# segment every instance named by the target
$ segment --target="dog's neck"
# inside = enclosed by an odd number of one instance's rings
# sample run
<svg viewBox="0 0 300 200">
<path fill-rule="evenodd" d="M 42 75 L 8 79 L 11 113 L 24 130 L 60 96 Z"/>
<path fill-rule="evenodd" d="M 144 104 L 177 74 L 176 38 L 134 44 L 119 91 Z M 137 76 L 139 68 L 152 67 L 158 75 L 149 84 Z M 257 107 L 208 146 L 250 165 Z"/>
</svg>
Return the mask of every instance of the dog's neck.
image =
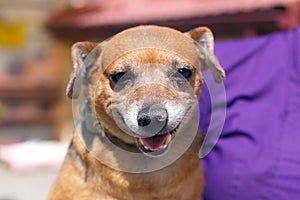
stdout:
<svg viewBox="0 0 300 200">
<path fill-rule="evenodd" d="M 135 145 L 137 144 L 128 143 L 119 138 L 114 136 L 113 134 L 109 133 L 109 132 L 106 128 L 105 130 L 105 134 L 108 139 L 115 145 L 122 149 L 127 151 L 136 153 L 140 153 L 140 152 L 137 146 Z"/>
</svg>

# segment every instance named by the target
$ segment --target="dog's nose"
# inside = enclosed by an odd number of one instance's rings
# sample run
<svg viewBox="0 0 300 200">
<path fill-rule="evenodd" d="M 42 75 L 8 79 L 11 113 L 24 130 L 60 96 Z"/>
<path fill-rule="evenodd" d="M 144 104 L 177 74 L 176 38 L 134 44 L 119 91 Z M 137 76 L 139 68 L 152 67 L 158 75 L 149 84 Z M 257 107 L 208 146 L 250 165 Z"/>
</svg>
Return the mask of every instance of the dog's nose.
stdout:
<svg viewBox="0 0 300 200">
<path fill-rule="evenodd" d="M 148 126 L 151 124 L 155 126 L 160 126 L 161 128 L 162 129 L 165 125 L 167 123 L 168 115 L 167 110 L 164 108 L 160 106 L 146 106 L 148 107 L 144 107 L 138 114 L 137 118 L 138 126 L 143 127 Z"/>
</svg>

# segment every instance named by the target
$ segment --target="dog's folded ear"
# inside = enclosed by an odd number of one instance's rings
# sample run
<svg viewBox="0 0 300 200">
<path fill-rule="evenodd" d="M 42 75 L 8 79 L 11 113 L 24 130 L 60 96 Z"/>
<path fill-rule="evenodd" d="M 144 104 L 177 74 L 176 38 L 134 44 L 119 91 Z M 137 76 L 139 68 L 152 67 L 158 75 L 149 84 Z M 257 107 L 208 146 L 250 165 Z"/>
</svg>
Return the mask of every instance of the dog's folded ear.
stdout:
<svg viewBox="0 0 300 200">
<path fill-rule="evenodd" d="M 80 90 L 77 84 L 81 84 L 82 80 L 85 76 L 88 71 L 93 65 L 100 53 L 99 49 L 95 47 L 99 44 L 95 43 L 89 42 L 77 42 L 72 46 L 71 53 L 73 65 L 73 71 L 71 74 L 69 82 L 67 86 L 66 93 L 66 94 L 70 99 L 77 98 L 79 95 Z M 78 79 L 77 81 L 75 80 Z"/>
<path fill-rule="evenodd" d="M 225 73 L 214 54 L 214 38 L 212 33 L 210 29 L 206 27 L 199 27 L 185 33 L 188 36 L 192 38 L 195 42 L 199 50 L 204 56 L 204 60 L 202 64 L 201 69 L 204 71 L 208 69 L 208 68 L 212 71 L 214 78 L 217 83 L 223 82 L 225 78 Z"/>
</svg>

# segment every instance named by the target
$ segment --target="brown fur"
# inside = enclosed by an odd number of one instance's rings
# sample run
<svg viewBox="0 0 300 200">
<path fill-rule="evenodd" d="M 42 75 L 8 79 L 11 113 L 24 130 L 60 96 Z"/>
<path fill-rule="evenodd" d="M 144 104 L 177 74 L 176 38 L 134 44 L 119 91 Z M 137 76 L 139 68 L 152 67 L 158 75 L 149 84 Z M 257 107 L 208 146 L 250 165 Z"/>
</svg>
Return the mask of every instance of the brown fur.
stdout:
<svg viewBox="0 0 300 200">
<path fill-rule="evenodd" d="M 117 125 L 111 113 L 113 88 L 114 84 L 109 80 L 109 75 L 129 66 L 133 68 L 133 73 L 143 73 L 143 65 L 150 63 L 160 64 L 166 67 L 157 67 L 161 71 L 167 70 L 169 66 L 176 65 L 177 62 L 190 68 L 195 72 L 189 83 L 193 88 L 195 97 L 198 97 L 201 91 L 202 77 L 199 65 L 204 69 L 211 67 L 217 82 L 223 81 L 225 75 L 214 56 L 212 51 L 213 41 L 212 35 L 208 28 L 198 28 L 185 35 L 173 29 L 153 26 L 143 26 L 124 31 L 102 45 L 97 45 L 93 43 L 78 43 L 74 45 L 72 54 L 75 71 L 71 77 L 70 84 L 67 89 L 68 96 L 74 98 L 78 96 L 78 92 L 74 86 L 77 77 L 80 71 L 80 63 L 87 58 L 87 53 L 96 59 L 91 58 L 90 67 L 86 74 L 90 82 L 88 97 L 91 101 L 91 109 L 95 114 L 105 134 L 110 135 L 127 144 L 135 144 L 135 139 L 131 136 L 124 133 Z M 52 185 L 48 198 L 50 200 L 66 200 L 70 199 L 79 200 L 137 200 L 141 199 L 146 200 L 164 199 L 195 200 L 201 197 L 204 184 L 203 171 L 198 155 L 201 143 L 201 137 L 199 132 L 191 145 L 181 157 L 169 166 L 156 171 L 138 174 L 119 171 L 106 166 L 93 156 L 106 151 L 107 146 L 96 137 L 92 140 L 92 154 L 87 150 L 80 137 L 81 133 L 75 132 L 67 154 L 59 175 Z M 147 104 L 157 103 L 167 99 L 177 102 L 185 101 L 178 94 L 176 87 L 152 84 L 142 86 L 129 96 L 129 103 L 143 98 Z M 140 46 L 139 40 L 142 33 L 151 36 L 155 35 L 162 40 Z M 118 162 L 114 156 L 114 152 L 106 152 L 105 157 L 113 162 Z M 202 50 L 198 52 L 195 42 L 201 40 L 205 43 Z M 156 66 L 152 67 L 146 75 L 155 77 Z M 205 58 L 211 61 L 207 63 L 213 66 L 205 66 Z M 160 46 L 164 42 L 168 44 Z M 203 53 L 203 49 L 208 52 Z"/>
</svg>

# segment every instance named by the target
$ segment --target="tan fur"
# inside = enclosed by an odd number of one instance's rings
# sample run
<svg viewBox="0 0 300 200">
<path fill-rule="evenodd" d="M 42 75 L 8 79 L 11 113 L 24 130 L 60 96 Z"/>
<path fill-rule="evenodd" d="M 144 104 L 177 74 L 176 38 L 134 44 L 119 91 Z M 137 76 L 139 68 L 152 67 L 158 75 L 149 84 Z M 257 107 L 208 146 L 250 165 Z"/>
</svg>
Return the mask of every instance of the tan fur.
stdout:
<svg viewBox="0 0 300 200">
<path fill-rule="evenodd" d="M 202 76 L 199 67 L 205 67 L 200 63 L 207 58 L 197 48 L 193 41 L 198 40 L 203 33 L 210 32 L 207 28 L 184 34 L 170 28 L 151 26 L 142 26 L 124 31 L 114 37 L 103 45 L 97 45 L 93 43 L 78 43 L 73 46 L 73 59 L 75 72 L 71 78 L 67 91 L 68 97 L 76 97 L 73 92 L 77 92 L 74 86 L 76 75 L 80 74 L 80 56 L 85 59 L 88 53 L 94 49 L 96 59 L 92 62 L 92 66 L 86 74 L 91 83 L 88 88 L 88 97 L 91 101 L 91 107 L 106 135 L 112 135 L 129 144 L 135 144 L 135 139 L 121 130 L 116 123 L 112 115 L 113 84 L 108 75 L 130 66 L 134 73 L 141 74 L 145 73 L 149 77 L 142 77 L 155 80 L 155 70 L 159 70 L 164 73 L 177 62 L 192 69 L 195 75 L 188 82 L 193 88 L 196 99 L 201 92 Z M 59 175 L 52 185 L 47 199 L 52 200 L 145 200 L 196 200 L 200 199 L 203 190 L 204 182 L 202 165 L 198 157 L 201 144 L 201 136 L 199 132 L 191 145 L 178 160 L 166 167 L 156 171 L 145 173 L 131 173 L 119 171 L 106 166 L 93 156 L 105 153 L 105 158 L 113 163 L 119 163 L 113 152 L 109 152 L 106 144 L 96 137 L 92 142 L 92 148 L 88 151 L 82 141 L 80 132 L 75 132 L 69 149 Z M 180 89 L 166 82 L 161 84 L 154 83 L 146 85 L 142 85 L 131 94 L 119 93 L 125 97 L 129 96 L 128 100 L 129 104 L 142 98 L 146 104 L 150 104 L 170 100 L 178 103 L 187 101 L 189 97 L 181 96 Z M 160 41 L 146 38 L 155 36 Z M 224 77 L 224 73 L 221 69 L 219 77 Z M 150 63 L 151 67 L 143 66 Z M 210 49 L 208 55 L 213 54 Z"/>
<path fill-rule="evenodd" d="M 136 200 L 143 199 L 147 200 L 156 199 L 168 199 L 172 200 L 195 199 L 199 199 L 203 189 L 204 180 L 203 179 L 203 170 L 198 158 L 198 154 L 194 151 L 199 149 L 199 143 L 195 142 L 191 148 L 177 161 L 168 167 L 151 173 L 139 174 L 126 173 L 114 170 L 104 165 L 89 154 L 81 144 L 80 139 L 75 137 L 73 140 L 74 144 L 79 145 L 75 147 L 78 152 L 81 152 L 81 156 L 84 157 L 86 163 L 89 167 L 93 174 L 89 176 L 88 180 L 85 180 L 85 176 L 79 166 L 75 165 L 70 152 L 68 154 L 62 167 L 59 178 L 58 177 L 52 186 L 49 199 L 62 200 L 72 199 L 77 200 L 88 200 L 92 199 L 99 200 L 109 200 L 114 199 L 123 200 Z"/>
</svg>

